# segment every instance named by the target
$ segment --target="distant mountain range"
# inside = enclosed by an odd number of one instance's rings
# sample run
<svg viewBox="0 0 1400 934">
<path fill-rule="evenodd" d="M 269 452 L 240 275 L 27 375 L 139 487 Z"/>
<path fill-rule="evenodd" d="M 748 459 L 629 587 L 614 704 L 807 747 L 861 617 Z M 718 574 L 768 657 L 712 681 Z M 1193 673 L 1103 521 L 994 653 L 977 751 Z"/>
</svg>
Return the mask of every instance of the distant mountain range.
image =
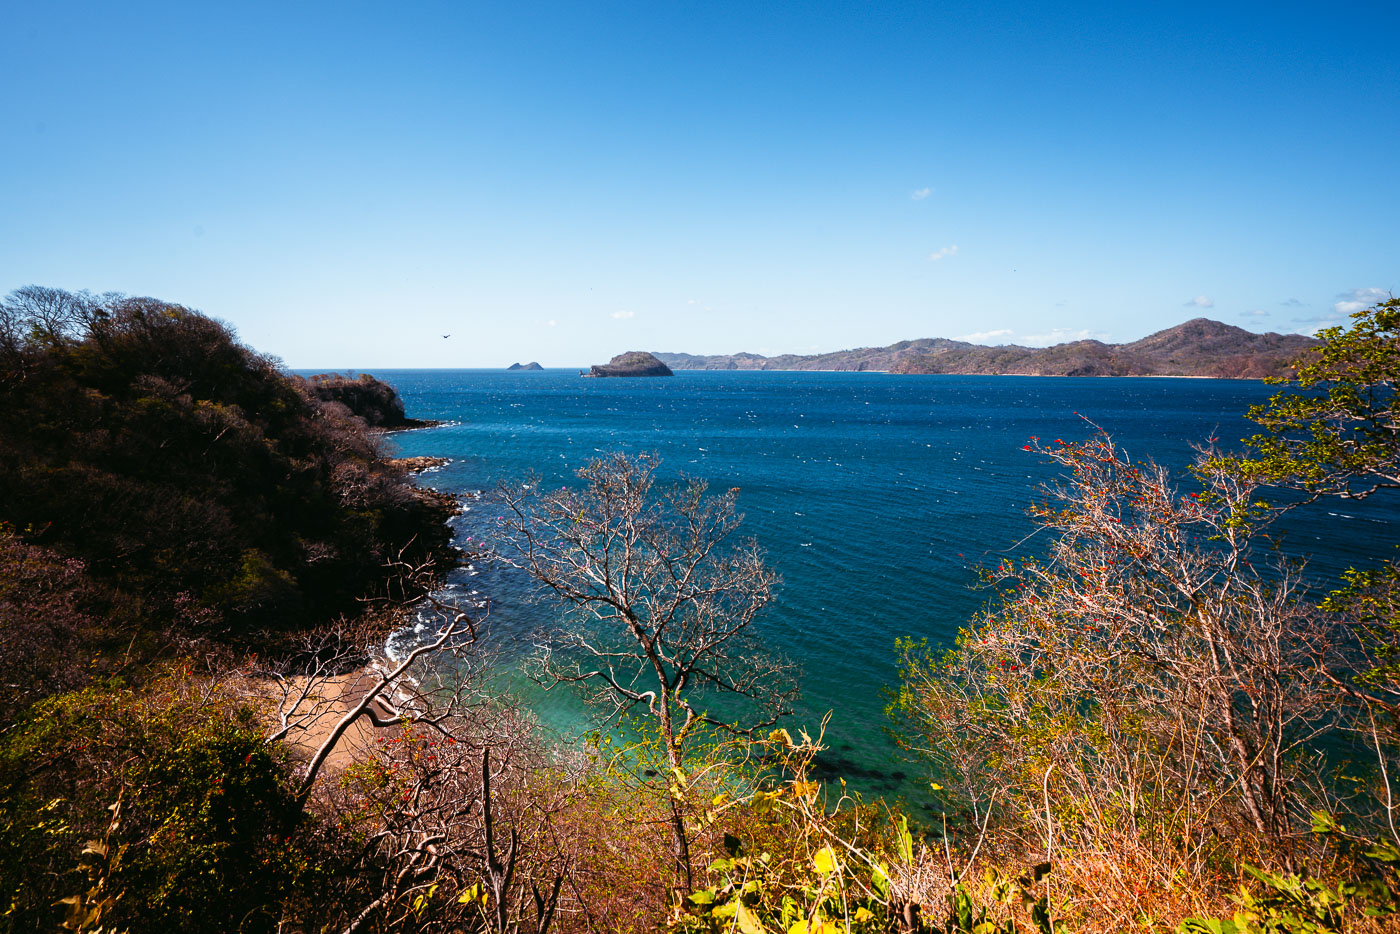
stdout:
<svg viewBox="0 0 1400 934">
<path fill-rule="evenodd" d="M 1184 376 L 1226 378 L 1259 378 L 1290 375 L 1292 361 L 1319 341 L 1302 335 L 1260 334 L 1205 318 L 1197 318 L 1131 343 L 1111 344 L 1088 339 L 1038 349 L 1016 345 L 988 346 L 941 338 L 905 341 L 881 348 L 862 348 L 808 356 L 789 354 L 771 357 L 748 353 L 708 356 L 654 351 L 654 357 L 674 369 L 884 371 L 895 373 L 928 374 L 1075 376 Z"/>
</svg>

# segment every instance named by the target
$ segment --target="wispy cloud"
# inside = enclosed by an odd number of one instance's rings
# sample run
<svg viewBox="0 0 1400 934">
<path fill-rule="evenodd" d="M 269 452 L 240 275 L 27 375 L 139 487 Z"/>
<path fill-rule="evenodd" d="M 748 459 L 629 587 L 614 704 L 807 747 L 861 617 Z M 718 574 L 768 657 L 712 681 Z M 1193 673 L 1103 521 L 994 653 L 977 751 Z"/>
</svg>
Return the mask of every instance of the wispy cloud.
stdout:
<svg viewBox="0 0 1400 934">
<path fill-rule="evenodd" d="M 547 322 L 547 326 L 552 328 L 557 326 L 557 319 L 551 319 Z"/>
<path fill-rule="evenodd" d="M 1002 328 L 964 334 L 953 339 L 970 343 L 995 346 L 1015 345 L 1030 347 L 1046 347 L 1058 344 L 1084 340 L 1106 340 L 1111 336 L 1105 332 L 1082 328 L 1055 327 L 1040 333 L 1029 334 L 1021 333 L 1009 328 Z"/>
<path fill-rule="evenodd" d="M 612 313 L 611 316 L 614 319 L 629 319 L 635 317 L 635 312 L 627 310 L 620 310 Z"/>
<path fill-rule="evenodd" d="M 973 333 L 959 336 L 955 340 L 978 344 L 997 343 L 1002 345 L 1008 341 L 999 341 L 998 338 L 1009 338 L 1013 333 L 1012 329 L 998 329 Z"/>
<path fill-rule="evenodd" d="M 1296 298 L 1290 298 L 1279 303 L 1280 306 L 1285 307 L 1305 307 L 1305 303 Z"/>
<path fill-rule="evenodd" d="M 926 199 L 931 195 L 933 189 L 930 187 L 924 187 L 911 192 L 910 196 L 912 200 L 919 201 Z"/>
<path fill-rule="evenodd" d="M 1339 316 L 1328 315 L 1310 319 L 1306 319 L 1290 333 L 1314 336 L 1323 329 L 1342 325 L 1345 319 Z"/>
<path fill-rule="evenodd" d="M 1312 335 L 1324 328 L 1336 326 L 1343 324 L 1345 320 L 1345 315 L 1334 311 L 1302 317 L 1296 317 L 1291 320 L 1297 326 L 1292 333 Z"/>
<path fill-rule="evenodd" d="M 1109 337 L 1108 333 L 1092 331 L 1088 329 L 1054 328 L 1044 334 L 1026 335 L 1019 338 L 1016 343 L 1034 347 L 1044 347 L 1062 343 L 1084 340 L 1104 340 Z"/>
<path fill-rule="evenodd" d="M 1339 315 L 1349 315 L 1361 311 L 1389 298 L 1390 294 L 1385 290 L 1378 288 L 1357 288 L 1340 294 L 1337 301 L 1333 306 L 1333 311 Z"/>
<path fill-rule="evenodd" d="M 958 253 L 958 249 L 957 245 L 951 245 L 940 248 L 931 253 L 928 257 L 928 261 L 933 262 L 939 261 L 947 257 L 953 256 Z"/>
<path fill-rule="evenodd" d="M 1240 313 L 1242 317 L 1266 317 L 1270 315 L 1270 312 L 1264 309 L 1254 309 Z"/>
<path fill-rule="evenodd" d="M 1214 301 L 1208 296 L 1203 294 L 1195 297 L 1184 303 L 1184 307 L 1210 308 L 1214 308 Z"/>
</svg>

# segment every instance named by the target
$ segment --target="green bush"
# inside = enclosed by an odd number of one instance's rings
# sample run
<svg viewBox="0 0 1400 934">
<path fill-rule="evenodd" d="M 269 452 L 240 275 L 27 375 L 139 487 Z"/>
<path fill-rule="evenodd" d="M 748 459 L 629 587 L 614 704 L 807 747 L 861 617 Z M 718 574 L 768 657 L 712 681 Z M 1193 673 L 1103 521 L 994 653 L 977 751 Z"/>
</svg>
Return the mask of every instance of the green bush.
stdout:
<svg viewBox="0 0 1400 934">
<path fill-rule="evenodd" d="M 52 931 L 65 921 L 79 929 L 146 931 L 261 931 L 275 929 L 282 904 L 312 872 L 298 834 L 298 810 L 288 785 L 285 766 L 266 743 L 252 711 L 211 685 L 181 674 L 168 676 L 141 693 L 110 684 L 45 699 L 0 742 L 0 825 L 7 845 L 0 852 L 0 891 L 7 909 L 0 918 L 0 931 Z"/>
</svg>

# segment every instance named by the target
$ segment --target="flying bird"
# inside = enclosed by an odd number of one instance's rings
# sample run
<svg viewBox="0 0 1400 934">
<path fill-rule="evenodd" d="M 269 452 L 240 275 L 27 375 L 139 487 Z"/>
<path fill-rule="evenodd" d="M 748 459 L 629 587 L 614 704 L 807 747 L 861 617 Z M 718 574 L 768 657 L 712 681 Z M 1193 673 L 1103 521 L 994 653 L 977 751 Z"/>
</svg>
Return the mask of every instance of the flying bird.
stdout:
<svg viewBox="0 0 1400 934">
<path fill-rule="evenodd" d="M 445 334 L 441 336 L 445 339 L 448 338 L 452 337 L 451 336 L 450 334 Z"/>
</svg>

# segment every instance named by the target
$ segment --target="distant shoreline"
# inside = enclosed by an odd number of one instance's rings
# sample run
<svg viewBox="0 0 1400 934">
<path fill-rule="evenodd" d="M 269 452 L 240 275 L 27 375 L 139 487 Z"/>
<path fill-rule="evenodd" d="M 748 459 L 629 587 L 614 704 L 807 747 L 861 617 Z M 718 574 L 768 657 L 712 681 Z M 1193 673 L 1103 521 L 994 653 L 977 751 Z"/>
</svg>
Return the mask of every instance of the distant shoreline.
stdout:
<svg viewBox="0 0 1400 934">
<path fill-rule="evenodd" d="M 946 338 L 924 338 L 902 341 L 882 347 L 864 347 L 817 354 L 783 354 L 772 356 L 754 353 L 711 354 L 653 351 L 654 356 L 674 370 L 789 370 L 885 372 L 912 375 L 1158 376 L 1234 379 L 1259 379 L 1292 375 L 1295 361 L 1318 344 L 1316 339 L 1298 334 L 1258 333 L 1210 319 L 1196 318 L 1129 343 L 1111 344 L 1089 338 L 1040 348 L 1011 344 L 993 346 Z"/>
<path fill-rule="evenodd" d="M 675 370 L 676 375 L 691 373 L 805 373 L 828 374 L 866 374 L 902 377 L 1027 378 L 1066 379 L 1161 379 L 1216 380 L 1235 382 L 1248 381 L 1259 382 L 1272 377 L 1260 376 L 1221 376 L 1186 374 L 1077 374 L 991 373 L 911 373 L 893 372 L 887 369 L 773 368 L 692 368 Z M 365 367 L 376 372 L 458 372 L 514 374 L 520 372 L 498 367 Z M 385 433 L 399 433 L 436 427 L 446 423 L 426 420 L 424 424 L 377 429 Z M 571 373 L 576 376 L 586 369 L 576 366 L 544 367 L 541 372 Z"/>
</svg>

